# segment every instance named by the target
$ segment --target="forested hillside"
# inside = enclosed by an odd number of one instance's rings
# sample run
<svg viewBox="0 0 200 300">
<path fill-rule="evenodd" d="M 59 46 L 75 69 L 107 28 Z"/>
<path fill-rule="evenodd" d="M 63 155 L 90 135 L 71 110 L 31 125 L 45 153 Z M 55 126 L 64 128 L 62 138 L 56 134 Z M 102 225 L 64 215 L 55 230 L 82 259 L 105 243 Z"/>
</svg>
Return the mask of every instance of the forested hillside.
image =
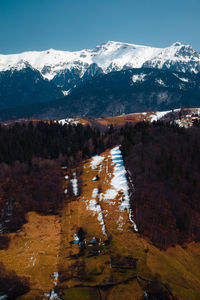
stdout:
<svg viewBox="0 0 200 300">
<path fill-rule="evenodd" d="M 178 243 L 182 244 L 192 240 L 200 241 L 200 203 L 199 199 L 200 183 L 200 131 L 196 128 L 184 129 L 174 125 L 168 125 L 158 122 L 151 125 L 143 123 L 138 123 L 135 127 L 129 126 L 124 129 L 124 140 L 122 147 L 125 159 L 126 165 L 135 188 L 134 193 L 132 193 L 132 207 L 140 233 L 144 236 L 148 236 L 156 246 L 165 249 Z"/>
<path fill-rule="evenodd" d="M 97 129 L 80 125 L 62 125 L 58 123 L 52 123 L 37 122 L 39 123 L 17 124 L 9 127 L 1 126 L 0 131 L 0 207 L 2 211 L 0 217 L 0 223 L 4 232 L 15 231 L 21 227 L 26 221 L 26 213 L 29 211 L 35 211 L 41 214 L 56 214 L 62 208 L 64 196 L 62 187 L 63 185 L 63 172 L 61 166 L 70 168 L 74 167 L 78 168 L 77 175 L 81 173 L 79 165 L 81 161 L 103 151 L 113 145 L 117 143 L 116 132 L 111 128 L 105 131 L 101 132 Z M 81 191 L 81 179 L 79 183 Z M 69 185 L 69 192 L 71 188 Z"/>
</svg>

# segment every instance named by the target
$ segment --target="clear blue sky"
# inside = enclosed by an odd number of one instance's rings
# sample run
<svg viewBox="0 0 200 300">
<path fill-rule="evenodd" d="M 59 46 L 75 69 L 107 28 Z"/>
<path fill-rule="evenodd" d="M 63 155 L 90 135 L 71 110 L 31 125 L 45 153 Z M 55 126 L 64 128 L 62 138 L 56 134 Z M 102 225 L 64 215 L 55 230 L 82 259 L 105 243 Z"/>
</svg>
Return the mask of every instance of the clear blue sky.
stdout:
<svg viewBox="0 0 200 300">
<path fill-rule="evenodd" d="M 101 43 L 110 40 L 155 46 L 158 47 L 164 47 L 169 45 L 176 41 L 180 41 L 186 44 L 191 44 L 196 50 L 200 50 L 200 0 L 72 0 L 0 0 L 0 53 L 13 53 L 31 50 L 43 50 L 51 48 L 63 50 L 79 50 L 85 48 L 92 48 Z"/>
</svg>

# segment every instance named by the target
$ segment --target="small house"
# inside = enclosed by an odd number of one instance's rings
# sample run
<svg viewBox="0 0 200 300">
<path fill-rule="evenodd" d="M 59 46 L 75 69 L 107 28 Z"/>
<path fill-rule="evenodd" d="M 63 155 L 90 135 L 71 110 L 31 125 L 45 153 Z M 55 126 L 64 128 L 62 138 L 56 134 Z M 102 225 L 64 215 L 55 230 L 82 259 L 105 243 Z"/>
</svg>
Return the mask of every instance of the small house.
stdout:
<svg viewBox="0 0 200 300">
<path fill-rule="evenodd" d="M 98 239 L 95 237 L 94 237 L 89 241 L 88 245 L 90 246 L 94 245 L 98 245 L 99 243 L 99 239 Z"/>
</svg>

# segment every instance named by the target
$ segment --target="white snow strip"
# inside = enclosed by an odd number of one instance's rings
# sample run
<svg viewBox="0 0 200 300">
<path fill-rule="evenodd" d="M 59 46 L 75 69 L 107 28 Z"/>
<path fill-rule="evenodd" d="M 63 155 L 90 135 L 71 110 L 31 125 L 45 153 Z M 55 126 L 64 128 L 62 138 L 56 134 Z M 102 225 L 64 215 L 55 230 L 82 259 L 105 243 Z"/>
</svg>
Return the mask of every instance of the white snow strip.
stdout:
<svg viewBox="0 0 200 300">
<path fill-rule="evenodd" d="M 177 77 L 177 78 L 183 82 L 189 82 L 190 81 L 189 78 L 186 78 L 179 75 L 175 73 L 172 74 Z"/>
<path fill-rule="evenodd" d="M 136 224 L 133 220 L 131 214 L 131 209 L 129 212 L 129 219 L 130 221 L 133 225 L 135 231 L 138 232 L 138 229 Z"/>
<path fill-rule="evenodd" d="M 106 228 L 105 230 L 105 225 L 104 221 L 101 207 L 99 203 L 97 203 L 96 199 L 90 199 L 92 200 L 88 200 L 88 202 L 87 209 L 93 211 L 93 213 L 94 217 L 97 213 L 97 219 L 100 223 L 102 227 L 102 232 L 107 238 Z"/>
<path fill-rule="evenodd" d="M 68 193 L 68 189 L 65 189 L 64 192 L 66 195 Z"/>
<path fill-rule="evenodd" d="M 96 198 L 98 194 L 98 188 L 94 188 L 92 194 L 92 198 Z"/>
<path fill-rule="evenodd" d="M 114 164 L 113 177 L 111 181 L 112 189 L 108 190 L 104 196 L 104 199 L 110 196 L 109 200 L 110 199 L 115 199 L 115 198 L 119 192 L 122 192 L 123 194 L 121 203 L 119 207 L 120 210 L 127 210 L 129 213 L 129 217 L 130 221 L 133 225 L 135 231 L 138 231 L 137 227 L 135 223 L 132 218 L 131 213 L 130 204 L 129 193 L 128 180 L 127 182 L 126 172 L 120 148 L 119 149 L 119 146 L 114 148 L 110 151 L 113 164 Z"/>
<path fill-rule="evenodd" d="M 54 272 L 53 274 L 54 282 L 55 287 L 57 285 L 58 277 L 59 276 L 58 272 Z"/>
<path fill-rule="evenodd" d="M 71 179 L 72 186 L 73 188 L 73 192 L 75 196 L 78 196 L 78 181 L 76 177 L 76 173 L 75 172 L 73 173 L 74 177 L 75 178 Z"/>
<path fill-rule="evenodd" d="M 114 175 L 111 181 L 111 185 L 113 186 L 117 193 L 121 191 L 123 192 L 124 199 L 121 204 L 119 208 L 122 210 L 126 210 L 125 209 L 129 210 L 130 206 L 129 202 L 129 198 L 128 189 L 129 191 L 128 184 L 126 175 L 126 171 L 124 165 L 122 156 L 119 147 L 116 147 L 111 150 L 111 155 L 112 161 L 115 166 L 114 165 L 113 175 Z"/>
<path fill-rule="evenodd" d="M 123 220 L 124 220 L 122 216 L 119 216 L 119 217 L 116 223 L 118 224 L 118 230 L 123 231 L 123 227 L 124 223 Z"/>
<path fill-rule="evenodd" d="M 105 157 L 96 155 L 92 157 L 91 166 L 92 169 L 96 169 L 101 162 L 105 159 Z"/>
<path fill-rule="evenodd" d="M 65 177 L 65 180 L 68 180 L 69 178 L 69 176 L 67 174 Z"/>
</svg>

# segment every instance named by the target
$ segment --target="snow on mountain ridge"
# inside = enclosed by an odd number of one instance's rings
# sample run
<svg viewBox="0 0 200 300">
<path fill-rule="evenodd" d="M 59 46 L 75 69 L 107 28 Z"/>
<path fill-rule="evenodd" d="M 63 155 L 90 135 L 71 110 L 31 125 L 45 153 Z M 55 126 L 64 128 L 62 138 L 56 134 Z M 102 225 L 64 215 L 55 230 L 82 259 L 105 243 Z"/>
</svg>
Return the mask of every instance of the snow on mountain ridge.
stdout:
<svg viewBox="0 0 200 300">
<path fill-rule="evenodd" d="M 85 49 L 73 52 L 50 49 L 45 51 L 33 51 L 16 54 L 0 55 L 0 71 L 6 71 L 14 68 L 18 69 L 20 64 L 23 69 L 23 62 L 25 67 L 26 63 L 38 70 L 42 74 L 44 78 L 51 80 L 58 74 L 66 70 L 71 70 L 74 68 L 79 70 L 82 77 L 89 66 L 94 63 L 101 67 L 104 73 L 107 73 L 113 70 L 120 70 L 125 67 L 134 68 L 148 67 L 159 68 L 170 68 L 171 65 L 175 66 L 177 63 L 181 66 L 176 67 L 184 71 L 189 71 L 197 73 L 200 69 L 200 53 L 196 51 L 189 45 L 184 45 L 179 42 L 177 42 L 166 48 L 155 48 L 147 46 L 143 46 L 119 42 L 110 41 L 97 46 L 93 49 Z M 186 69 L 185 64 L 189 64 Z"/>
</svg>

